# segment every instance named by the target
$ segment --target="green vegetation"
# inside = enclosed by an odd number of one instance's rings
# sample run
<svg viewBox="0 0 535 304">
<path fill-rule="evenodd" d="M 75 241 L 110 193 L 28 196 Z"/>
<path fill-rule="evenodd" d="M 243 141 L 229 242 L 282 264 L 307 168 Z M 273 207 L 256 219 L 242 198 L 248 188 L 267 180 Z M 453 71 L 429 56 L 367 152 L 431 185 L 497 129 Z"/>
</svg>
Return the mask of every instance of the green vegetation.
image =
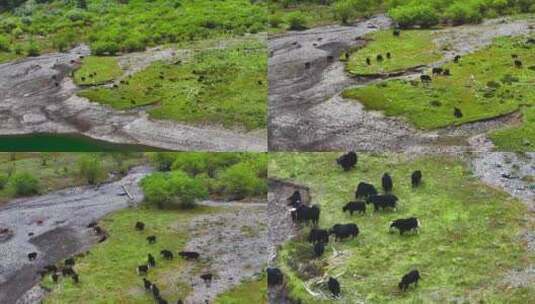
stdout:
<svg viewBox="0 0 535 304">
<path fill-rule="evenodd" d="M 157 260 L 157 266 L 149 271 L 147 278 L 156 284 L 160 289 L 162 297 L 172 300 L 174 304 L 178 298 L 184 299 L 189 291 L 188 282 L 177 282 L 176 279 L 185 264 L 184 260 L 176 258 L 171 261 L 166 261 L 160 258 L 159 252 L 163 249 L 171 250 L 175 253 L 181 250 L 188 240 L 188 222 L 197 216 L 218 211 L 214 208 L 201 208 L 177 211 L 163 210 L 145 207 L 120 211 L 111 215 L 100 221 L 100 226 L 109 234 L 106 242 L 97 245 L 91 249 L 91 254 L 76 259 L 75 271 L 80 275 L 80 284 L 74 284 L 71 279 L 60 279 L 59 284 L 54 284 L 49 276 L 42 283 L 53 290 L 43 303 L 86 303 L 87 299 L 91 299 L 91 303 L 147 303 L 153 301 L 152 295 L 144 290 L 143 283 L 136 271 L 137 266 L 146 262 L 147 254 L 151 253 Z M 142 219 L 146 226 L 145 230 L 141 232 L 134 230 L 134 224 Z M 158 241 L 156 245 L 149 245 L 146 240 L 147 235 L 158 235 Z"/>
<path fill-rule="evenodd" d="M 490 138 L 494 143 L 499 151 L 529 152 L 535 150 L 535 107 L 532 106 L 523 110 L 523 121 L 521 126 L 508 128 L 506 129 L 496 131 L 490 134 Z"/>
<path fill-rule="evenodd" d="M 440 23 L 460 24 L 481 22 L 485 18 L 494 18 L 499 16 L 535 12 L 535 5 L 532 0 L 395 0 L 270 0 L 269 3 L 271 32 L 277 32 L 288 29 L 287 16 L 293 12 L 300 12 L 308 21 L 311 26 L 334 22 L 351 23 L 356 20 L 381 12 L 385 12 L 390 16 L 403 28 L 415 27 L 424 28 L 432 27 Z"/>
<path fill-rule="evenodd" d="M 492 46 L 461 58 L 460 64 L 448 63 L 442 67 L 451 71 L 451 76 L 434 76 L 432 83 L 428 85 L 421 84 L 419 80 L 408 81 L 404 80 L 391 80 L 372 85 L 347 90 L 343 93 L 344 97 L 355 99 L 363 103 L 368 109 L 381 110 L 388 116 L 404 116 L 418 128 L 428 129 L 460 124 L 494 117 L 513 112 L 524 106 L 528 107 L 532 106 L 535 99 L 534 81 L 535 77 L 535 46 L 526 42 L 526 37 L 511 38 L 498 38 Z M 516 134 L 517 138 L 527 138 L 531 136 L 528 127 L 533 111 L 526 111 L 526 128 L 516 129 L 526 133 Z M 516 68 L 511 54 L 516 54 L 523 63 L 523 68 Z M 463 117 L 457 119 L 454 115 L 454 106 L 461 110 Z"/>
<path fill-rule="evenodd" d="M 119 66 L 116 58 L 112 57 L 104 57 L 91 56 L 83 58 L 81 68 L 77 70 L 74 74 L 74 80 L 76 84 L 81 85 L 94 85 L 103 84 L 111 81 L 122 75 L 122 72 Z"/>
<path fill-rule="evenodd" d="M 213 303 L 218 304 L 267 304 L 267 279 L 264 277 L 259 279 L 250 281 L 244 282 L 236 287 L 225 293 L 217 297 Z"/>
<path fill-rule="evenodd" d="M 267 192 L 266 178 L 267 174 L 267 155 L 263 153 L 206 153 L 184 152 L 180 153 L 161 152 L 150 155 L 154 167 L 166 172 L 157 172 L 146 177 L 142 180 L 141 184 L 147 201 L 156 205 L 161 208 L 169 205 L 189 208 L 194 206 L 196 200 L 206 198 L 208 194 L 212 197 L 230 200 L 237 200 L 265 196 Z"/>
<path fill-rule="evenodd" d="M 379 74 L 399 71 L 421 65 L 435 62 L 441 59 L 442 55 L 433 42 L 433 32 L 426 30 L 413 30 L 403 31 L 399 37 L 394 36 L 390 30 L 371 33 L 365 37 L 370 40 L 365 47 L 354 52 L 349 57 L 346 68 L 349 73 L 357 75 L 370 74 Z M 372 61 L 369 66 L 366 61 L 367 57 Z M 391 53 L 391 59 L 387 58 L 386 52 Z M 383 57 L 382 61 L 377 60 L 378 55 Z"/>
<path fill-rule="evenodd" d="M 294 298 L 301 299 L 303 303 L 330 303 L 335 301 L 313 299 L 303 287 L 304 282 L 327 273 L 331 275 L 342 275 L 338 278 L 342 288 L 342 299 L 335 302 L 352 303 L 363 301 L 371 303 L 448 303 L 453 299 L 461 303 L 527 303 L 535 297 L 535 286 L 510 287 L 505 281 L 505 274 L 515 269 L 521 269 L 533 263 L 535 257 L 527 251 L 519 236 L 528 228 L 524 218 L 525 206 L 508 195 L 484 185 L 468 171 L 467 167 L 456 159 L 444 156 L 423 156 L 416 159 L 393 154 L 360 155 L 356 169 L 345 173 L 335 163 L 336 153 L 272 153 L 270 157 L 269 171 L 271 176 L 291 180 L 311 187 L 314 203 L 321 205 L 320 227 L 327 228 L 336 223 L 357 223 L 361 232 L 356 239 L 330 244 L 322 258 L 314 259 L 311 245 L 305 241 L 309 228 L 304 228 L 302 235 L 295 240 L 285 244 L 279 254 L 280 268 L 285 273 L 290 295 Z M 353 199 L 357 183 L 361 181 L 371 182 L 380 187 L 380 180 L 383 172 L 389 172 L 394 181 L 394 193 L 400 199 L 398 211 L 374 213 L 371 209 L 363 216 L 342 213 L 343 204 Z M 419 233 L 401 236 L 397 233 L 389 233 L 388 224 L 392 219 L 415 216 L 420 219 L 422 226 Z M 416 267 L 423 277 L 416 288 L 404 293 L 399 292 L 397 285 L 403 274 Z M 414 190 L 410 183 L 410 174 L 418 169 L 423 171 L 423 184 Z M 341 254 L 333 257 L 332 245 Z M 323 286 L 323 292 L 327 294 L 328 290 Z"/>
<path fill-rule="evenodd" d="M 225 36 L 231 36 L 264 31 L 267 22 L 266 9 L 263 3 L 252 3 L 248 0 L 234 0 L 222 1 L 200 0 L 191 1 L 165 0 L 160 1 L 144 0 L 117 1 L 99 0 L 88 0 L 86 5 L 78 5 L 76 1 L 51 0 L 53 1 L 29 1 L 13 3 L 0 7 L 0 36 L 9 41 L 9 51 L 0 50 L 0 60 L 9 60 L 14 57 L 18 57 L 55 50 L 63 51 L 80 42 L 88 43 L 96 55 L 108 54 L 112 55 L 118 52 L 128 52 L 142 50 L 146 47 L 170 43 L 183 42 Z M 15 53 L 16 48 L 21 50 L 19 54 Z"/>
<path fill-rule="evenodd" d="M 97 182 L 105 177 L 104 174 L 105 173 L 102 166 L 102 162 L 99 156 L 95 154 L 91 155 L 82 155 L 78 160 L 79 174 L 86 180 L 88 184 L 92 185 L 97 183 Z"/>
<path fill-rule="evenodd" d="M 109 105 L 117 109 L 125 109 L 149 105 L 154 105 L 148 112 L 153 118 L 173 120 L 188 123 L 222 125 L 226 127 L 240 127 L 248 130 L 266 127 L 267 71 L 267 56 L 265 43 L 255 38 L 239 42 L 231 42 L 227 48 L 204 48 L 196 52 L 189 61 L 172 64 L 158 62 L 122 82 L 117 87 L 88 89 L 79 94 L 94 101 Z"/>
<path fill-rule="evenodd" d="M 146 161 L 141 153 L 129 153 L 117 152 L 115 153 L 102 153 L 91 155 L 84 153 L 0 153 L 0 204 L 4 203 L 18 196 L 28 196 L 52 191 L 74 186 L 88 184 L 87 176 L 80 174 L 79 165 L 84 159 L 94 159 L 100 165 L 100 169 L 102 173 L 100 181 L 111 172 L 119 174 L 116 178 L 127 172 L 129 167 L 142 164 Z"/>
</svg>

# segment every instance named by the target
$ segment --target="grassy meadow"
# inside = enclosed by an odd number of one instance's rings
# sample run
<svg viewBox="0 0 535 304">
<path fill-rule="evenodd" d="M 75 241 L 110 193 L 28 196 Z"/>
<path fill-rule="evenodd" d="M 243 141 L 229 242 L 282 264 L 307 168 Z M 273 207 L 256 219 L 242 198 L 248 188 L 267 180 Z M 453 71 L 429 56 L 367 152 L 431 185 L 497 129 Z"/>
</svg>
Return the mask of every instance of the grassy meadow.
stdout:
<svg viewBox="0 0 535 304">
<path fill-rule="evenodd" d="M 313 203 L 321 206 L 319 227 L 328 228 L 337 223 L 356 223 L 361 231 L 357 238 L 336 243 L 332 239 L 321 258 L 314 260 L 312 246 L 305 240 L 310 228 L 304 227 L 300 236 L 284 245 L 279 253 L 278 263 L 285 276 L 290 296 L 305 303 L 448 303 L 455 301 L 466 303 L 528 303 L 535 295 L 533 286 L 511 288 L 505 281 L 506 274 L 514 269 L 521 269 L 533 262 L 535 257 L 529 254 L 519 238 L 524 229 L 531 229 L 524 220 L 525 206 L 508 195 L 482 184 L 460 160 L 446 156 L 424 156 L 414 159 L 408 159 L 400 155 L 384 154 L 359 155 L 357 168 L 345 173 L 335 162 L 338 153 L 273 153 L 270 158 L 269 171 L 271 176 L 290 180 L 311 187 Z M 379 190 L 381 177 L 384 172 L 389 172 L 394 182 L 393 193 L 400 199 L 398 210 L 374 212 L 372 208 L 368 208 L 366 215 L 350 215 L 341 211 L 347 201 L 353 200 L 357 184 L 362 181 L 373 183 Z M 324 275 L 339 276 L 342 297 L 335 301 L 325 297 L 313 297 L 304 289 L 304 283 Z M 418 217 L 422 226 L 418 234 L 389 233 L 389 221 L 410 216 Z M 420 271 L 422 278 L 417 288 L 401 294 L 397 286 L 402 276 L 414 268 Z M 423 184 L 413 190 L 409 177 L 415 169 L 423 172 Z M 324 285 L 320 286 L 311 285 L 312 290 L 330 294 Z M 339 254 L 334 257 L 333 246 Z"/>
<path fill-rule="evenodd" d="M 148 111 L 151 117 L 195 124 L 208 124 L 242 128 L 248 130 L 266 127 L 267 67 L 267 53 L 265 44 L 261 39 L 251 38 L 238 42 L 233 42 L 224 48 L 214 47 L 202 48 L 194 51 L 191 59 L 174 63 L 158 62 L 124 80 L 115 88 L 93 88 L 82 91 L 79 95 L 120 110 L 152 105 Z M 88 71 L 94 71 L 88 66 Z"/>
<path fill-rule="evenodd" d="M 74 82 L 78 85 L 97 85 L 106 83 L 112 81 L 123 74 L 115 57 L 103 56 L 89 56 L 82 59 L 81 66 L 74 74 Z"/>
<path fill-rule="evenodd" d="M 413 81 L 405 80 L 390 80 L 367 86 L 348 89 L 343 93 L 344 97 L 357 100 L 365 105 L 367 109 L 384 111 L 387 116 L 403 116 L 412 124 L 421 129 L 432 129 L 492 118 L 532 106 L 535 99 L 535 52 L 533 52 L 535 45 L 526 43 L 527 37 L 519 37 L 511 38 L 499 38 L 491 46 L 463 57 L 459 64 L 451 62 L 442 66 L 451 70 L 451 76 L 434 76 L 431 85 L 422 85 L 418 79 Z M 523 63 L 523 68 L 516 68 L 511 54 L 516 54 Z M 461 118 L 454 117 L 454 107 L 459 108 L 463 114 Z M 525 111 L 525 122 L 531 121 L 532 111 Z M 531 137 L 530 132 L 523 132 L 519 137 Z M 530 142 L 535 142 L 535 138 L 530 138 Z"/>
</svg>

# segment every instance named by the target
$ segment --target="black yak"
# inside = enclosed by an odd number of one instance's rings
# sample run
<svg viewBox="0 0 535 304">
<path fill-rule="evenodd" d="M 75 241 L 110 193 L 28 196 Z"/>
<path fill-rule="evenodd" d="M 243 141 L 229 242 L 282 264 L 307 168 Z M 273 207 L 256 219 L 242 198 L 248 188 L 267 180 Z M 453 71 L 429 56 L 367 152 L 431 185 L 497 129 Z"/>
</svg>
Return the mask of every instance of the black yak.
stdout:
<svg viewBox="0 0 535 304">
<path fill-rule="evenodd" d="M 293 221 L 299 223 L 303 222 L 306 223 L 311 222 L 314 224 L 318 224 L 319 220 L 320 210 L 319 206 L 315 205 L 309 207 L 305 205 L 302 205 L 297 208 L 293 209 L 291 212 L 291 216 Z"/>
<path fill-rule="evenodd" d="M 401 236 L 405 232 L 411 231 L 414 230 L 418 230 L 420 226 L 420 224 L 419 220 L 415 217 L 409 217 L 411 218 L 401 219 L 397 219 L 391 222 L 390 226 L 390 230 L 394 228 L 399 230 Z"/>
<path fill-rule="evenodd" d="M 148 254 L 148 259 L 147 263 L 149 267 L 155 267 L 156 265 L 156 263 L 154 257 L 150 254 Z"/>
<path fill-rule="evenodd" d="M 148 271 L 149 267 L 146 265 L 139 265 L 137 268 L 137 273 L 140 275 L 145 275 Z"/>
<path fill-rule="evenodd" d="M 462 118 L 463 116 L 463 115 L 460 109 L 456 107 L 454 107 L 454 116 L 457 118 Z"/>
<path fill-rule="evenodd" d="M 197 260 L 200 256 L 200 254 L 196 252 L 190 251 L 182 251 L 178 254 L 183 258 L 189 260 Z"/>
<path fill-rule="evenodd" d="M 308 241 L 312 243 L 328 243 L 329 239 L 329 235 L 328 231 L 323 229 L 318 229 L 314 228 L 312 229 L 311 229 L 309 234 Z"/>
<path fill-rule="evenodd" d="M 267 268 L 267 276 L 268 286 L 270 287 L 274 286 L 281 285 L 283 281 L 283 275 L 279 268 Z"/>
<path fill-rule="evenodd" d="M 336 160 L 337 164 L 341 166 L 342 167 L 344 171 L 348 171 L 356 165 L 358 160 L 357 154 L 355 152 L 351 151 L 341 156 Z"/>
<path fill-rule="evenodd" d="M 355 193 L 355 198 L 357 199 L 361 198 L 365 198 L 372 195 L 377 195 L 378 193 L 376 189 L 373 185 L 363 182 L 362 182 L 358 184 L 357 189 Z"/>
<path fill-rule="evenodd" d="M 135 229 L 139 231 L 143 231 L 145 226 L 146 225 L 142 222 L 136 222 L 135 227 Z"/>
<path fill-rule="evenodd" d="M 353 215 L 354 212 L 358 212 L 362 214 L 365 214 L 366 210 L 366 206 L 365 202 L 361 201 L 352 201 L 348 203 L 343 207 L 343 212 L 349 211 L 350 215 Z"/>
<path fill-rule="evenodd" d="M 333 294 L 334 297 L 339 297 L 340 293 L 340 285 L 338 281 L 334 278 L 330 277 L 328 283 L 328 287 L 329 291 Z"/>
<path fill-rule="evenodd" d="M 391 208 L 395 209 L 398 199 L 396 196 L 392 195 L 373 195 L 375 196 L 370 196 L 366 201 L 367 204 L 372 203 L 374 206 L 374 211 L 378 211 L 380 207 L 382 209 Z"/>
<path fill-rule="evenodd" d="M 149 236 L 146 238 L 149 244 L 153 244 L 156 243 L 156 236 L 152 235 L 153 236 Z"/>
<path fill-rule="evenodd" d="M 296 208 L 302 204 L 302 199 L 299 191 L 295 190 L 293 193 L 289 198 L 287 198 L 288 203 L 287 205 L 292 207 L 295 208 Z"/>
<path fill-rule="evenodd" d="M 407 290 L 409 286 L 409 285 L 414 283 L 415 286 L 417 286 L 418 280 L 421 278 L 419 273 L 418 270 L 414 270 L 408 273 L 403 276 L 401 281 L 398 285 L 399 289 L 403 291 Z"/>
<path fill-rule="evenodd" d="M 34 261 L 37 257 L 37 252 L 32 252 L 27 255 L 29 261 Z"/>
<path fill-rule="evenodd" d="M 384 173 L 384 174 L 382 177 L 382 186 L 385 193 L 388 193 L 392 191 L 393 187 L 393 183 L 392 179 L 388 173 Z"/>
<path fill-rule="evenodd" d="M 171 251 L 164 249 L 165 250 L 161 250 L 160 255 L 165 259 L 169 260 L 173 259 L 173 253 Z"/>
<path fill-rule="evenodd" d="M 411 176 L 411 181 L 412 187 L 416 187 L 420 185 L 421 184 L 422 174 L 420 170 L 417 170 L 413 172 Z"/>
<path fill-rule="evenodd" d="M 314 244 L 313 250 L 316 257 L 320 257 L 324 253 L 325 247 L 324 243 L 320 242 Z"/>
<path fill-rule="evenodd" d="M 354 238 L 354 237 L 358 236 L 359 232 L 359 229 L 357 225 L 353 223 L 348 223 L 350 224 L 335 224 L 329 231 L 330 234 L 334 234 L 335 236 L 335 241 L 343 240 L 344 239 L 350 237 Z"/>
</svg>

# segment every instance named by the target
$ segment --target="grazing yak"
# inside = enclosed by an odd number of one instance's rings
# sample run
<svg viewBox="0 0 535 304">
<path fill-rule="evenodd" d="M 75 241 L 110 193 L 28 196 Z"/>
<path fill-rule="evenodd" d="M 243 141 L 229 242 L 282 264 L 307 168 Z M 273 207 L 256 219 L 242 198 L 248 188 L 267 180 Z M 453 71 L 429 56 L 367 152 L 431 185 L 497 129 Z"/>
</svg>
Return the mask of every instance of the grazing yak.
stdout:
<svg viewBox="0 0 535 304">
<path fill-rule="evenodd" d="M 288 203 L 287 205 L 292 207 L 295 208 L 296 208 L 302 204 L 302 199 L 299 191 L 295 190 L 293 193 L 289 198 L 287 198 Z"/>
<path fill-rule="evenodd" d="M 434 67 L 433 69 L 432 67 L 432 74 L 435 75 L 441 75 L 443 72 L 443 68 L 438 67 Z"/>
<path fill-rule="evenodd" d="M 274 268 L 268 267 L 266 271 L 267 271 L 267 275 L 268 287 L 272 287 L 274 286 L 281 285 L 283 282 L 283 275 L 280 269 L 278 268 Z"/>
<path fill-rule="evenodd" d="M 151 288 L 152 283 L 148 280 L 145 278 L 143 278 L 144 287 L 146 290 L 150 290 Z"/>
<path fill-rule="evenodd" d="M 420 185 L 421 183 L 422 178 L 422 174 L 420 170 L 417 170 L 413 172 L 411 176 L 411 181 L 412 187 L 416 187 Z"/>
<path fill-rule="evenodd" d="M 314 228 L 312 229 L 311 229 L 309 234 L 308 241 L 312 243 L 328 243 L 329 239 L 329 233 L 327 230 L 323 229 L 318 229 Z"/>
<path fill-rule="evenodd" d="M 456 107 L 454 107 L 454 116 L 457 118 L 462 118 L 463 116 L 463 115 L 460 109 Z"/>
<path fill-rule="evenodd" d="M 147 263 L 149 267 L 155 267 L 156 265 L 156 263 L 154 257 L 150 254 L 148 254 L 148 261 Z"/>
<path fill-rule="evenodd" d="M 66 267 L 67 266 L 71 266 L 71 267 L 75 265 L 75 261 L 74 258 L 71 257 L 71 258 L 66 259 L 64 263 Z"/>
<path fill-rule="evenodd" d="M 391 231 L 393 229 L 398 229 L 400 233 L 402 236 L 404 232 L 408 232 L 413 230 L 417 232 L 420 227 L 420 223 L 419 220 L 415 217 L 411 217 L 409 218 L 401 219 L 397 219 L 391 222 L 390 227 Z"/>
<path fill-rule="evenodd" d="M 139 231 L 143 231 L 145 226 L 146 225 L 142 222 L 138 222 L 140 221 L 136 222 L 135 227 L 135 229 Z"/>
<path fill-rule="evenodd" d="M 37 257 L 37 252 L 32 252 L 27 255 L 29 261 L 34 261 Z"/>
<path fill-rule="evenodd" d="M 54 283 L 57 283 L 59 278 L 58 274 L 56 273 L 52 273 L 51 277 Z"/>
<path fill-rule="evenodd" d="M 386 54 L 387 59 L 391 59 L 391 54 L 392 53 L 388 52 Z"/>
<path fill-rule="evenodd" d="M 350 215 L 353 215 L 354 212 L 357 212 L 361 214 L 365 214 L 366 210 L 366 206 L 365 202 L 361 201 L 350 201 L 352 202 L 348 202 L 342 209 L 343 209 L 343 212 L 349 211 Z"/>
<path fill-rule="evenodd" d="M 366 203 L 370 204 L 370 203 L 374 205 L 374 211 L 378 211 L 380 207 L 382 209 L 391 208 L 395 209 L 398 198 L 394 195 L 386 194 L 388 195 L 374 195 L 367 198 Z"/>
<path fill-rule="evenodd" d="M 459 63 L 461 58 L 461 56 L 460 55 L 456 55 L 454 58 L 454 63 Z"/>
<path fill-rule="evenodd" d="M 371 65 L 371 60 L 368 56 L 366 59 L 366 63 L 367 65 Z"/>
<path fill-rule="evenodd" d="M 337 164 L 341 166 L 342 167 L 344 171 L 348 171 L 352 168 L 357 164 L 358 158 L 356 152 L 351 151 L 341 156 L 336 160 Z"/>
<path fill-rule="evenodd" d="M 96 234 L 99 235 L 103 233 L 103 229 L 99 226 L 94 226 L 93 229 Z"/>
<path fill-rule="evenodd" d="M 382 55 L 380 54 L 379 53 L 376 57 L 376 59 L 378 62 L 382 62 L 384 59 Z"/>
<path fill-rule="evenodd" d="M 143 275 L 147 274 L 149 267 L 146 265 L 139 265 L 136 270 L 139 275 Z"/>
<path fill-rule="evenodd" d="M 405 291 L 408 289 L 409 285 L 414 283 L 415 286 L 417 286 L 418 280 L 421 278 L 419 273 L 418 270 L 413 270 L 403 276 L 401 281 L 398 285 L 398 286 L 401 291 Z"/>
<path fill-rule="evenodd" d="M 149 236 L 146 238 L 149 244 L 153 244 L 156 243 L 156 236 L 152 235 L 153 236 Z"/>
<path fill-rule="evenodd" d="M 87 225 L 87 228 L 93 228 L 97 226 L 98 224 L 97 222 L 93 221 L 91 222 Z"/>
<path fill-rule="evenodd" d="M 301 205 L 297 208 L 295 208 L 291 210 L 291 215 L 292 219 L 294 222 L 299 223 L 303 222 L 306 224 L 311 221 L 314 225 L 318 224 L 319 220 L 320 210 L 319 206 L 315 205 L 309 207 L 305 205 Z"/>
<path fill-rule="evenodd" d="M 339 297 L 340 295 L 340 285 L 337 279 L 330 277 L 328 283 L 328 288 L 334 297 Z"/>
<path fill-rule="evenodd" d="M 79 275 L 77 273 L 73 273 L 72 278 L 74 283 L 77 283 L 75 284 L 79 283 Z"/>
<path fill-rule="evenodd" d="M 210 285 L 213 278 L 213 277 L 212 273 L 205 273 L 200 276 L 200 277 L 209 288 L 209 284 Z"/>
<path fill-rule="evenodd" d="M 400 30 L 398 29 L 394 29 L 393 34 L 393 36 L 398 37 L 400 36 Z"/>
<path fill-rule="evenodd" d="M 325 248 L 325 247 L 324 243 L 320 242 L 314 244 L 313 250 L 316 257 L 319 257 L 323 255 Z"/>
<path fill-rule="evenodd" d="M 362 198 L 366 198 L 372 195 L 377 195 L 378 193 L 376 189 L 373 185 L 364 182 L 360 182 L 357 187 L 357 189 L 355 193 L 355 198 L 357 199 Z"/>
<path fill-rule="evenodd" d="M 349 237 L 353 238 L 359 235 L 359 229 L 357 225 L 353 223 L 348 223 L 350 224 L 336 224 L 329 230 L 329 234 L 334 234 L 335 236 L 335 241 L 343 240 L 344 239 Z"/>
<path fill-rule="evenodd" d="M 189 251 L 181 251 L 178 255 L 187 260 L 197 260 L 200 256 L 201 255 L 197 252 Z"/>
<path fill-rule="evenodd" d="M 70 267 L 64 267 L 61 272 L 64 277 L 71 276 L 75 274 L 74 270 Z"/>
<path fill-rule="evenodd" d="M 392 179 L 388 173 L 384 173 L 384 174 L 382 177 L 382 186 L 385 193 L 388 193 L 392 191 L 393 187 L 393 183 Z"/>
<path fill-rule="evenodd" d="M 522 61 L 518 60 L 516 60 L 515 59 L 514 64 L 516 68 L 522 68 Z"/>
<path fill-rule="evenodd" d="M 420 75 L 420 79 L 423 84 L 428 84 L 432 82 L 432 78 L 429 75 L 423 74 L 424 75 Z"/>
<path fill-rule="evenodd" d="M 160 296 L 160 291 L 158 287 L 154 284 L 151 285 L 151 290 L 153 295 L 155 298 L 159 298 Z"/>
<path fill-rule="evenodd" d="M 165 250 L 161 250 L 160 254 L 164 259 L 171 260 L 173 259 L 173 253 L 171 251 L 164 249 Z"/>
</svg>

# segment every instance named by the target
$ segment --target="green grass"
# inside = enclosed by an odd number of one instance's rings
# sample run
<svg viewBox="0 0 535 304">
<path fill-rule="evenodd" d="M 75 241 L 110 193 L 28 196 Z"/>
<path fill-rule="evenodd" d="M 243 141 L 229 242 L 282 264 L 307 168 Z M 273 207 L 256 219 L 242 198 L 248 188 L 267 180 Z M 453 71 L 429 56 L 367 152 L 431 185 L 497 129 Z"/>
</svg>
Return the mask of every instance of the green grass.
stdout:
<svg viewBox="0 0 535 304">
<path fill-rule="evenodd" d="M 118 51 L 125 52 L 140 50 L 146 47 L 179 42 L 188 42 L 216 37 L 237 36 L 247 33 L 257 33 L 266 30 L 267 16 L 265 3 L 252 3 L 248 0 L 213 1 L 209 0 L 160 1 L 135 0 L 125 1 L 87 0 L 88 9 L 77 9 L 77 1 L 52 0 L 42 4 L 37 4 L 33 1 L 13 12 L 0 12 L 0 36 L 5 36 L 11 43 L 10 48 L 15 57 L 23 57 L 27 55 L 25 48 L 31 40 L 39 47 L 41 53 L 67 49 L 81 42 L 87 43 L 93 46 L 114 43 Z M 25 49 L 20 55 L 15 55 L 15 48 Z M 0 55 L 0 60 L 11 60 Z"/>
<path fill-rule="evenodd" d="M 376 74 L 380 74 L 404 70 L 413 67 L 438 61 L 443 57 L 437 47 L 433 42 L 434 36 L 433 32 L 429 30 L 414 30 L 402 31 L 400 37 L 395 37 L 390 30 L 373 32 L 365 37 L 370 40 L 365 47 L 354 52 L 349 57 L 346 68 L 349 73 L 357 75 Z M 376 58 L 380 53 L 384 59 L 382 62 L 378 62 Z M 386 55 L 387 51 L 391 53 L 391 59 L 387 59 Z M 371 65 L 367 65 L 366 58 L 371 58 Z"/>
<path fill-rule="evenodd" d="M 126 109 L 149 105 L 154 105 L 149 111 L 151 118 L 165 119 L 194 124 L 208 124 L 244 128 L 248 130 L 266 127 L 267 71 L 267 57 L 265 43 L 254 38 L 246 42 L 234 43 L 229 47 L 221 49 L 205 49 L 197 51 L 191 60 L 176 64 L 158 62 L 128 79 L 117 88 L 99 88 L 86 90 L 79 93 L 93 101 L 109 105 L 117 109 Z"/>
<path fill-rule="evenodd" d="M 418 81 L 394 80 L 386 81 L 363 87 L 349 89 L 342 93 L 344 97 L 360 101 L 367 109 L 384 111 L 387 116 L 404 116 L 416 127 L 424 129 L 430 129 L 461 124 L 491 118 L 518 110 L 522 105 L 531 106 L 535 97 L 535 54 L 535 47 L 523 44 L 525 37 L 520 38 L 498 38 L 493 45 L 463 58 L 460 64 L 448 63 L 442 66 L 451 70 L 452 77 L 443 76 L 433 77 L 432 85 L 424 86 Z M 523 60 L 524 68 L 515 68 L 510 54 L 516 54 Z M 460 108 L 464 116 L 458 119 L 453 115 L 454 107 Z M 507 78 L 517 78 L 512 83 Z"/>
<path fill-rule="evenodd" d="M 76 84 L 81 85 L 94 85 L 103 84 L 111 81 L 117 78 L 123 74 L 115 57 L 110 57 L 90 56 L 83 59 L 81 67 L 74 74 L 74 80 Z"/>
<path fill-rule="evenodd" d="M 188 240 L 187 223 L 196 216 L 219 210 L 215 208 L 198 208 L 190 210 L 161 210 L 146 207 L 120 211 L 109 216 L 100 222 L 102 227 L 108 232 L 109 236 L 106 242 L 97 245 L 90 250 L 90 254 L 76 260 L 75 270 L 80 276 L 80 284 L 76 285 L 69 279 L 62 279 L 58 284 L 54 284 L 49 277 L 45 278 L 44 285 L 53 289 L 44 303 L 87 303 L 88 299 L 93 303 L 147 303 L 152 301 L 152 295 L 144 291 L 142 279 L 135 270 L 138 265 L 146 263 L 148 252 L 156 258 L 156 267 L 150 270 L 146 277 L 160 288 L 161 296 L 174 303 L 180 298 L 185 298 L 189 291 L 189 285 L 178 282 L 176 278 L 186 262 L 180 258 L 176 258 L 171 261 L 164 261 L 159 254 L 160 250 L 165 249 L 171 250 L 176 253 L 181 250 Z M 142 232 L 134 230 L 134 223 L 141 220 L 146 224 L 146 229 Z M 149 235 L 157 235 L 158 239 L 156 245 L 149 245 L 145 238 Z"/>
<path fill-rule="evenodd" d="M 267 304 L 267 279 L 264 277 L 256 280 L 247 281 L 242 283 L 234 288 L 219 296 L 215 299 L 214 304 Z"/>
<path fill-rule="evenodd" d="M 385 154 L 369 155 L 360 154 L 357 168 L 349 172 L 344 172 L 334 163 L 338 153 L 275 153 L 270 155 L 270 175 L 311 186 L 313 203 L 321 205 L 320 227 L 327 228 L 336 223 L 357 223 L 361 234 L 355 239 L 333 244 L 344 255 L 334 258 L 330 243 L 324 256 L 319 260 L 312 260 L 312 247 L 304 241 L 308 228 L 304 229 L 302 236 L 285 244 L 279 254 L 279 261 L 288 283 L 290 295 L 310 304 L 332 302 L 313 298 L 304 290 L 303 282 L 326 273 L 333 275 L 343 274 L 339 277 L 343 297 L 336 303 L 356 303 L 359 299 L 369 303 L 449 303 L 455 299 L 462 303 L 528 303 L 535 295 L 535 287 L 510 288 L 502 281 L 506 272 L 525 267 L 534 261 L 534 256 L 529 254 L 519 238 L 526 225 L 524 220 L 525 206 L 506 194 L 486 186 L 473 176 L 462 162 L 446 156 L 423 156 L 417 159 L 409 160 L 400 155 Z M 374 213 L 371 209 L 365 216 L 344 214 L 341 209 L 347 201 L 354 199 L 355 186 L 361 181 L 370 182 L 380 187 L 380 178 L 384 172 L 389 172 L 394 179 L 394 194 L 400 198 L 398 211 Z M 422 224 L 420 233 L 402 236 L 388 232 L 388 224 L 392 219 L 417 216 Z M 400 278 L 415 267 L 423 274 L 418 287 L 402 294 L 397 288 Z M 416 168 L 423 171 L 423 185 L 413 190 L 410 184 L 410 175 Z"/>
<path fill-rule="evenodd" d="M 521 125 L 517 127 L 513 127 L 495 131 L 490 134 L 490 138 L 496 146 L 497 150 L 504 151 L 527 152 L 535 150 L 535 108 L 532 106 L 523 110 L 523 121 Z"/>
<path fill-rule="evenodd" d="M 39 189 L 40 193 L 44 193 L 69 187 L 87 184 L 86 180 L 82 178 L 79 174 L 77 163 L 78 159 L 86 153 L 0 153 L 0 169 L 1 175 L 7 176 L 9 172 L 27 172 L 36 177 L 39 181 L 40 187 Z M 135 165 L 139 165 L 145 162 L 142 154 L 115 152 L 121 155 L 122 163 L 120 166 L 113 158 L 111 154 L 101 153 L 102 166 L 105 172 L 118 171 Z M 0 204 L 14 198 L 14 193 L 10 187 L 6 187 L 0 190 Z M 47 160 L 45 165 L 43 165 L 43 157 Z M 15 159 L 11 160 L 14 154 Z"/>
<path fill-rule="evenodd" d="M 310 3 L 301 3 L 297 6 L 284 8 L 279 4 L 275 3 L 270 3 L 270 14 L 269 18 L 270 24 L 269 32 L 273 34 L 282 33 L 288 30 L 289 25 L 288 23 L 288 19 L 292 14 L 299 13 L 304 17 L 305 25 L 310 28 L 333 23 L 336 22 L 331 10 L 329 6 Z"/>
</svg>

